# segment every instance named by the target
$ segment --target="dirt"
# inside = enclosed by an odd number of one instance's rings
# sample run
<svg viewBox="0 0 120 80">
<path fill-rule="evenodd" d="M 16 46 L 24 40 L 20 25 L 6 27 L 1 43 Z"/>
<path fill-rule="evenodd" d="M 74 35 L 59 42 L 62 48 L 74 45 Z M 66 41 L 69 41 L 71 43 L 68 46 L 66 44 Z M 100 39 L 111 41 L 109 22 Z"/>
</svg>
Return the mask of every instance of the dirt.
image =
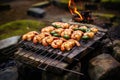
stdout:
<svg viewBox="0 0 120 80">
<path fill-rule="evenodd" d="M 1 11 L 0 14 L 0 25 L 11 21 L 25 19 L 30 19 L 30 15 L 29 17 L 27 14 L 28 7 L 29 9 L 32 5 L 33 4 L 37 3 L 38 2 L 43 1 L 41 0 L 11 0 L 13 1 L 5 2 L 3 3 L 5 4 L 9 4 L 11 8 L 10 10 Z"/>
<path fill-rule="evenodd" d="M 10 10 L 1 11 L 0 14 L 0 25 L 11 21 L 25 19 L 32 19 L 39 20 L 48 21 L 49 22 L 50 21 L 51 22 L 55 20 L 57 20 L 63 17 L 70 16 L 70 12 L 64 9 L 56 7 L 52 5 L 48 6 L 47 6 L 43 9 L 47 12 L 46 13 L 45 17 L 41 19 L 42 18 L 35 18 L 27 15 L 27 10 L 31 7 L 32 7 L 33 4 L 38 3 L 44 0 L 13 0 L 10 2 L 5 3 L 8 4 L 12 7 L 11 8 Z"/>
</svg>

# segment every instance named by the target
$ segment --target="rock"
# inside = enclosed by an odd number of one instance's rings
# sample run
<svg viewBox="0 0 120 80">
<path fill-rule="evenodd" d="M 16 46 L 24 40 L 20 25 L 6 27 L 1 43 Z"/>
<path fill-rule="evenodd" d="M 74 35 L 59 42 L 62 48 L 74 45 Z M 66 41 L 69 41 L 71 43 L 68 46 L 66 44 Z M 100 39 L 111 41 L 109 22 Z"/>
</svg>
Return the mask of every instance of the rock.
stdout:
<svg viewBox="0 0 120 80">
<path fill-rule="evenodd" d="M 52 0 L 53 5 L 54 5 L 61 8 L 68 9 L 68 0 Z"/>
<path fill-rule="evenodd" d="M 8 47 L 16 44 L 20 38 L 20 36 L 15 36 L 8 38 L 0 41 L 0 50 Z"/>
<path fill-rule="evenodd" d="M 17 80 L 18 78 L 18 72 L 16 71 L 18 71 L 16 66 L 14 62 L 15 61 L 10 61 L 5 63 L 4 62 L 1 66 L 0 64 L 0 80 Z"/>
<path fill-rule="evenodd" d="M 113 52 L 114 50 L 114 56 L 120 63 L 120 40 L 116 40 L 112 43 L 114 43 Z"/>
<path fill-rule="evenodd" d="M 29 8 L 27 12 L 28 15 L 39 18 L 43 18 L 45 14 L 45 10 L 40 8 Z"/>
<path fill-rule="evenodd" d="M 0 41 L 0 63 L 6 61 L 12 54 L 13 56 L 13 54 L 17 49 L 17 47 L 15 46 L 18 41 L 20 38 L 20 36 L 16 36 L 12 37 L 9 38 L 5 39 L 4 39 Z"/>
<path fill-rule="evenodd" d="M 93 58 L 93 59 L 90 60 L 89 69 L 89 73 L 91 80 L 120 80 L 120 75 L 119 77 L 120 71 L 120 63 L 115 60 L 111 55 L 107 54 L 100 54 L 102 55 L 98 55 L 98 56 Z"/>
</svg>

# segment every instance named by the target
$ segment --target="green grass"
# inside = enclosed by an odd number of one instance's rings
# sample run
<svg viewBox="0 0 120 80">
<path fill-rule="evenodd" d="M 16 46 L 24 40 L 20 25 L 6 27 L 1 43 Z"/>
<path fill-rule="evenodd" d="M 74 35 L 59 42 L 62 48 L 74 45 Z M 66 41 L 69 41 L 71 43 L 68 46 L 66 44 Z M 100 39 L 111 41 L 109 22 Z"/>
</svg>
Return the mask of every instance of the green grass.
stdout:
<svg viewBox="0 0 120 80">
<path fill-rule="evenodd" d="M 101 2 L 111 2 L 116 3 L 120 3 L 120 0 L 101 0 Z"/>
<path fill-rule="evenodd" d="M 24 34 L 24 33 L 35 30 L 36 31 L 38 31 L 45 26 L 45 23 L 34 20 L 20 20 L 16 21 L 10 22 L 0 26 L 0 40 L 10 37 Z"/>
</svg>

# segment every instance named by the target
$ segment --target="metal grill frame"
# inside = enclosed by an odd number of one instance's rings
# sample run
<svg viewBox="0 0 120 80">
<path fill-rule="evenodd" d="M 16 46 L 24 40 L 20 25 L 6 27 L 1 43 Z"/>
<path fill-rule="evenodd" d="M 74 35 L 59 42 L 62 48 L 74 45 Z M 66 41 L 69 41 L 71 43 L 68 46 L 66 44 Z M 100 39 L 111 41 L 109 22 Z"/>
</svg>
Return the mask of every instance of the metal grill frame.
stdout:
<svg viewBox="0 0 120 80">
<path fill-rule="evenodd" d="M 18 52 L 15 53 L 15 59 L 20 60 L 21 60 L 21 57 L 25 57 L 26 55 L 26 57 L 32 59 L 30 60 L 22 60 L 22 62 L 24 62 L 28 64 L 33 64 L 37 61 L 40 62 L 37 66 L 37 68 L 44 70 L 46 70 L 50 67 L 58 68 L 63 70 L 72 72 L 78 74 L 82 75 L 84 74 L 71 70 L 67 69 L 68 65 L 74 61 L 74 59 L 77 60 L 75 59 L 79 60 L 82 56 L 83 58 L 82 54 L 83 55 L 85 56 L 87 53 L 86 51 L 89 49 L 95 49 L 92 46 L 94 43 L 99 42 L 100 39 L 102 39 L 102 37 L 106 34 L 107 30 L 101 28 L 91 24 L 86 24 L 71 22 L 69 22 L 69 24 L 73 24 L 84 25 L 90 27 L 96 27 L 100 30 L 99 31 L 95 37 L 87 42 L 87 43 L 85 42 L 84 44 L 84 41 L 80 41 L 81 44 L 82 42 L 82 46 L 78 47 L 76 46 L 71 50 L 67 52 L 61 52 L 60 50 L 51 48 L 50 46 L 44 47 L 45 46 L 40 46 L 40 44 L 38 44 L 36 45 L 30 42 L 31 43 L 32 44 L 26 44 L 29 43 L 28 41 L 26 42 L 27 41 L 22 41 L 18 43 L 20 44 L 19 47 L 21 48 L 18 48 L 22 50 L 20 51 L 19 49 Z M 42 58 L 38 60 L 37 57 L 35 58 L 32 56 L 34 55 L 37 54 L 37 56 L 42 56 Z M 44 63 L 48 61 L 50 58 L 51 60 L 48 64 L 44 65 Z M 64 64 L 67 66 L 63 67 L 60 67 L 60 64 Z M 25 54 L 29 53 L 31 54 L 29 56 Z M 54 64 L 51 63 L 55 63 L 56 60 L 57 62 L 58 63 Z M 19 54 L 19 53 L 23 53 L 24 54 Z M 21 45 L 22 43 L 25 45 Z M 30 53 L 31 51 L 33 53 Z M 43 54 L 45 55 L 42 55 Z M 31 61 L 32 60 L 34 61 Z M 42 61 L 43 60 L 45 61 Z"/>
</svg>

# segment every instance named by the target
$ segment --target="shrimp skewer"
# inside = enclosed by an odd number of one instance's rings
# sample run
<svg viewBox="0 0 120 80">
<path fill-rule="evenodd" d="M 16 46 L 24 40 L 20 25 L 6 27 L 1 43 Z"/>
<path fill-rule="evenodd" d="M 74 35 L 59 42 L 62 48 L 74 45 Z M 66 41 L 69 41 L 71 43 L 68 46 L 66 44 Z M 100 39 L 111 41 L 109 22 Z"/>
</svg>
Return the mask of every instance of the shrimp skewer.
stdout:
<svg viewBox="0 0 120 80">
<path fill-rule="evenodd" d="M 60 38 L 55 40 L 51 43 L 51 46 L 54 48 L 61 48 L 62 43 L 67 40 L 63 38 Z"/>
<path fill-rule="evenodd" d="M 54 30 L 55 28 L 53 26 L 49 26 L 44 28 L 40 31 L 43 32 L 50 32 Z"/>
<path fill-rule="evenodd" d="M 57 28 L 69 29 L 67 28 L 69 28 L 69 24 L 67 23 L 59 22 L 56 22 L 52 23 L 53 26 Z"/>
<path fill-rule="evenodd" d="M 76 31 L 74 31 L 71 36 L 71 39 L 74 39 L 79 41 L 81 38 L 83 34 L 83 32 L 78 30 Z"/>
<path fill-rule="evenodd" d="M 46 46 L 50 45 L 53 41 L 54 40 L 58 38 L 59 37 L 50 36 L 46 36 L 48 37 L 43 38 L 41 44 L 42 42 L 42 45 Z"/>
<path fill-rule="evenodd" d="M 67 50 L 68 51 L 74 47 L 75 45 L 80 46 L 80 43 L 77 41 L 73 39 L 69 39 L 68 41 L 64 42 L 61 46 L 61 50 L 63 51 Z"/>
<path fill-rule="evenodd" d="M 39 34 L 39 33 L 35 31 L 31 31 L 27 33 L 22 36 L 22 40 L 28 40 L 29 41 L 33 39 L 34 37 L 35 36 Z"/>
<path fill-rule="evenodd" d="M 73 30 L 79 27 L 78 25 L 72 25 L 68 28 Z"/>
<path fill-rule="evenodd" d="M 33 38 L 33 43 L 41 43 L 42 39 L 48 36 L 51 36 L 50 33 L 44 32 L 42 33 L 41 33 L 37 35 Z"/>
<path fill-rule="evenodd" d="M 72 34 L 73 30 L 71 29 L 65 29 L 61 34 L 61 35 L 63 38 L 65 34 L 66 35 L 70 36 Z"/>
<path fill-rule="evenodd" d="M 99 32 L 98 31 L 98 29 L 93 27 L 94 28 L 90 28 L 91 31 L 95 33 Z"/>
<path fill-rule="evenodd" d="M 95 34 L 94 32 L 86 32 L 86 34 L 85 32 L 83 36 L 88 36 L 89 38 L 93 38 Z"/>
</svg>

